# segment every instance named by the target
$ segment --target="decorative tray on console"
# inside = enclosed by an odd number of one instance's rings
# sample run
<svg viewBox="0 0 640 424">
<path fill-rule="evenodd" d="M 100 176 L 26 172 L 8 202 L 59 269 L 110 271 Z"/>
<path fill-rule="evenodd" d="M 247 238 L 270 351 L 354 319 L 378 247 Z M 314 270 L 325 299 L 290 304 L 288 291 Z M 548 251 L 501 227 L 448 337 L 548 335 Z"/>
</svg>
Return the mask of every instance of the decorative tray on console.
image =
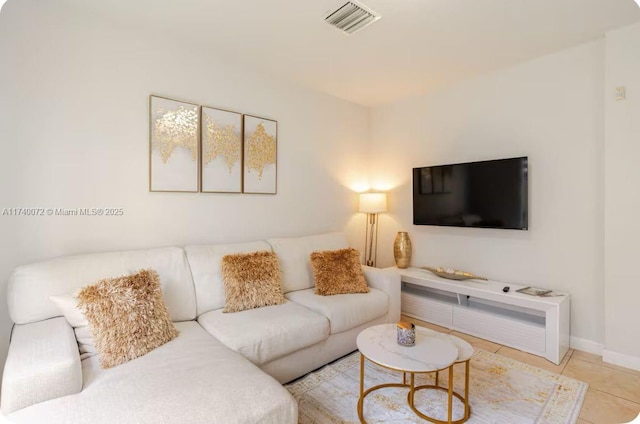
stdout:
<svg viewBox="0 0 640 424">
<path fill-rule="evenodd" d="M 552 291 L 552 290 L 533 287 L 528 286 L 517 290 L 515 291 L 522 293 L 534 296 L 539 296 L 544 297 L 549 295 Z"/>
<path fill-rule="evenodd" d="M 468 272 L 441 267 L 420 267 L 420 269 L 426 270 L 431 272 L 436 275 L 443 278 L 455 280 L 460 280 L 475 279 L 480 280 L 487 281 L 487 279 Z"/>
</svg>

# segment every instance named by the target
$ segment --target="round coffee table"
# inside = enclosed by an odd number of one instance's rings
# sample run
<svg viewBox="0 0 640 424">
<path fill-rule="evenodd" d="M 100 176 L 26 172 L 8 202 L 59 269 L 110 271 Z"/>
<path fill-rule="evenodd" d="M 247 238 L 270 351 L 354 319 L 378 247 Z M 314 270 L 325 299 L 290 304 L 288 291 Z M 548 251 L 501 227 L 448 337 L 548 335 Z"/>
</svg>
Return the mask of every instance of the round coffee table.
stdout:
<svg viewBox="0 0 640 424">
<path fill-rule="evenodd" d="M 404 387 L 409 388 L 408 399 L 409 406 L 418 416 L 434 423 L 460 423 L 465 421 L 469 418 L 468 395 L 468 362 L 471 357 L 468 350 L 461 339 L 420 327 L 416 327 L 416 342 L 414 346 L 403 346 L 396 343 L 396 324 L 382 324 L 365 329 L 358 335 L 357 345 L 361 354 L 360 363 L 360 395 L 357 407 L 360 423 L 367 423 L 364 419 L 364 399 L 370 393 L 376 390 L 389 387 Z M 415 406 L 414 400 L 416 390 L 429 389 L 444 390 L 448 391 L 447 421 L 438 420 L 419 411 Z M 403 373 L 403 382 L 381 384 L 364 390 L 364 370 L 365 358 L 377 365 Z M 447 368 L 449 372 L 448 387 L 444 388 L 437 385 L 431 385 L 415 386 L 415 374 L 439 372 Z M 453 391 L 453 364 L 466 361 L 467 365 L 466 374 L 465 399 Z M 454 395 L 465 404 L 465 416 L 460 420 L 452 422 L 452 399 Z M 406 373 L 410 374 L 410 380 L 407 384 Z M 474 351 L 468 346 L 471 353 Z"/>
<path fill-rule="evenodd" d="M 453 424 L 459 424 L 468 420 L 471 408 L 469 404 L 469 387 L 470 361 L 474 352 L 473 347 L 466 341 L 458 337 L 448 334 L 439 333 L 428 329 L 423 329 L 437 337 L 444 337 L 456 345 L 458 349 L 458 357 L 454 364 L 465 364 L 465 373 L 464 396 L 463 398 L 454 391 L 453 395 L 464 402 L 464 416 L 459 420 L 453 422 Z M 439 372 L 436 371 L 435 383 L 435 388 L 439 388 Z M 416 390 L 426 388 L 433 388 L 434 386 L 419 386 L 414 389 Z M 421 416 L 421 413 L 414 409 L 417 414 Z M 452 364 L 451 369 L 454 368 Z"/>
</svg>

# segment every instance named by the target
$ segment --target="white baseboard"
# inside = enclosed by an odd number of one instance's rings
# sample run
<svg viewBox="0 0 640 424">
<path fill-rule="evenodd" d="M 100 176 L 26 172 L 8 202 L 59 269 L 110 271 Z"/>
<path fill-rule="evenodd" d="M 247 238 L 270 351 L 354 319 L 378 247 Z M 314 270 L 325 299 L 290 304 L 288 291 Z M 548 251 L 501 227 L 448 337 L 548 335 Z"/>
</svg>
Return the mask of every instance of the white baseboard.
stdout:
<svg viewBox="0 0 640 424">
<path fill-rule="evenodd" d="M 640 357 L 621 353 L 609 350 L 604 347 L 604 345 L 593 341 L 572 336 L 570 338 L 570 347 L 574 349 L 597 355 L 602 356 L 603 362 L 605 362 L 631 369 L 638 370 L 640 371 Z"/>
<path fill-rule="evenodd" d="M 570 338 L 570 347 L 578 350 L 597 355 L 602 356 L 604 351 L 604 345 L 600 343 L 594 342 L 593 341 L 572 336 Z"/>
<path fill-rule="evenodd" d="M 630 355 L 616 352 L 610 350 L 604 349 L 603 355 L 603 361 L 609 363 L 636 370 L 640 370 L 640 357 Z"/>
</svg>

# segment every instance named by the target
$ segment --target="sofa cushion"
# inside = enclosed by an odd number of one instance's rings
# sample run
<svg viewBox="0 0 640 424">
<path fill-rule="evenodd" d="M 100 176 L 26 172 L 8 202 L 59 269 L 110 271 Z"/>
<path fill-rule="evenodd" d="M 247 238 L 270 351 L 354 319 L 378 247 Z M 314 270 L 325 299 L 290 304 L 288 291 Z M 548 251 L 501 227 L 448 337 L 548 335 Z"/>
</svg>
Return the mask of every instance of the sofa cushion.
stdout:
<svg viewBox="0 0 640 424">
<path fill-rule="evenodd" d="M 222 259 L 225 255 L 237 253 L 246 253 L 260 251 L 271 251 L 271 246 L 262 240 L 257 242 L 253 242 L 230 244 L 204 245 L 193 245 L 184 247 L 187 256 L 193 277 L 197 301 L 197 314 L 200 315 L 206 312 L 222 308 L 225 306 L 225 297 L 222 273 Z"/>
<path fill-rule="evenodd" d="M 153 270 L 142 270 L 132 275 L 100 280 L 94 284 L 86 286 L 78 293 L 78 307 L 82 310 L 90 325 L 91 332 L 94 337 L 96 348 L 100 354 L 100 364 L 105 368 L 113 367 L 142 356 L 177 337 L 177 331 L 170 318 L 163 297 L 157 272 Z"/>
<path fill-rule="evenodd" d="M 257 365 L 261 365 L 298 350 L 322 341 L 329 336 L 329 322 L 325 317 L 295 303 L 287 301 L 285 304 L 254 309 L 232 314 L 226 314 L 219 310 L 207 312 L 198 318 L 198 322 L 211 334 L 227 346 L 238 352 Z"/>
<path fill-rule="evenodd" d="M 340 294 L 357 293 L 368 293 L 369 289 L 359 260 L 359 252 L 355 249 L 351 248 L 328 251 L 319 251 L 313 252 L 310 256 L 315 284 L 315 293 L 323 296 Z"/>
<path fill-rule="evenodd" d="M 225 293 L 225 304 L 224 313 L 240 312 L 245 310 L 286 303 L 282 291 L 279 266 L 277 256 L 272 252 L 260 251 L 262 252 L 243 253 L 224 256 L 222 260 L 222 270 Z"/>
<path fill-rule="evenodd" d="M 82 361 L 84 385 L 80 393 L 51 400 L 12 413 L 6 418 L 15 423 L 37 423 L 60 424 L 77 423 L 110 424 L 114 423 L 165 424 L 185 423 L 194 424 L 217 422 L 240 424 L 269 423 L 297 424 L 297 404 L 288 392 L 272 378 L 241 356 L 212 337 L 194 321 L 175 323 L 181 334 L 175 339 L 144 356 L 114 368 L 102 369 L 99 365 L 97 356 Z"/>
<path fill-rule="evenodd" d="M 388 295 L 377 289 L 370 288 L 370 293 L 346 294 L 341 294 L 330 296 L 315 295 L 313 288 L 289 293 L 285 295 L 286 298 L 326 317 L 329 319 L 331 329 L 329 333 L 334 334 L 345 331 L 387 314 L 388 310 Z"/>
<path fill-rule="evenodd" d="M 286 293 L 297 290 L 301 290 L 310 288 L 314 286 L 314 282 L 310 259 L 310 254 L 315 251 L 335 250 L 349 247 L 346 237 L 344 233 L 327 233 L 325 234 L 304 237 L 290 238 L 275 238 L 267 240 L 278 256 L 282 272 L 281 279 L 282 277 L 283 292 Z"/>
<path fill-rule="evenodd" d="M 80 392 L 83 384 L 81 363 L 75 337 L 66 320 L 62 316 L 39 322 L 14 326 L 11 335 L 11 341 L 2 378 L 1 408 L 4 415 L 20 409 L 42 402 Z M 0 418 L 1 423 L 6 422 Z"/>
<path fill-rule="evenodd" d="M 160 276 L 164 298 L 173 321 L 193 320 L 196 316 L 196 300 L 190 271 L 183 250 L 176 247 L 102 253 L 64 257 L 18 267 L 10 278 L 7 290 L 7 301 L 11 320 L 17 324 L 26 324 L 62 315 L 49 296 L 71 293 L 77 289 L 105 278 L 116 277 L 134 273 L 141 269 L 151 268 L 157 271 Z"/>
</svg>

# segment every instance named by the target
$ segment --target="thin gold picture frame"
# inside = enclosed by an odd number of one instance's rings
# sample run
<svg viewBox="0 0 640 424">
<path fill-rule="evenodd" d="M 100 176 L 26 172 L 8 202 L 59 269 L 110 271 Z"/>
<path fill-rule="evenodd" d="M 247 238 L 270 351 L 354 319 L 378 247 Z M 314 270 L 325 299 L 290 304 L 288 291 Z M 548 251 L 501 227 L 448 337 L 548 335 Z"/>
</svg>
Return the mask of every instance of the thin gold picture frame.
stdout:
<svg viewBox="0 0 640 424">
<path fill-rule="evenodd" d="M 277 194 L 278 180 L 278 121 L 269 118 L 248 114 L 243 114 L 243 173 L 242 192 L 246 194 L 269 194 L 273 195 Z M 266 175 L 267 178 L 273 178 L 273 191 L 256 190 L 254 187 L 247 187 L 251 184 L 256 184 L 256 178 L 250 173 L 253 171 L 258 173 L 258 180 L 266 176 L 262 173 L 265 171 L 270 174 L 268 167 L 271 163 L 271 159 L 273 159 L 273 175 Z M 254 142 L 258 143 L 258 152 L 247 152 L 251 147 L 251 142 L 247 141 L 248 137 L 255 137 Z M 252 130 L 253 124 L 247 125 L 247 120 L 256 120 L 260 121 L 256 126 L 256 130 L 248 134 L 248 131 Z M 263 123 L 273 123 L 273 136 L 265 129 Z M 271 143 L 270 138 L 273 138 L 273 145 L 271 149 Z"/>
<path fill-rule="evenodd" d="M 244 121 L 242 113 L 230 110 L 203 105 L 200 109 L 201 110 L 200 123 L 200 191 L 203 193 L 242 193 L 244 172 L 243 173 L 244 159 Z M 227 190 L 207 190 L 205 186 L 207 182 L 205 177 L 206 169 L 207 168 L 205 163 L 206 157 L 206 142 L 205 131 L 209 128 L 205 118 L 207 110 L 237 115 L 239 127 L 238 129 L 239 147 L 239 156 L 238 165 L 239 169 L 238 176 L 238 187 L 237 191 Z M 231 168 L 229 172 L 231 173 Z"/>
<path fill-rule="evenodd" d="M 200 191 L 200 123 L 202 119 L 200 105 L 167 97 L 151 94 L 149 98 L 149 192 L 185 193 L 196 193 Z M 157 116 L 160 109 L 154 108 L 154 101 L 166 105 L 175 104 L 178 110 L 168 110 L 163 117 L 164 122 L 159 122 Z M 176 175 L 186 181 L 193 178 L 189 183 L 195 185 L 186 189 L 176 188 L 171 180 Z M 189 161 L 184 150 L 190 151 L 195 165 L 193 170 L 183 169 Z M 159 128 L 164 134 L 161 140 L 157 133 Z M 177 150 L 179 158 L 171 158 Z M 171 159 L 182 163 L 169 163 Z M 187 175 L 187 171 L 194 172 L 191 176 Z M 162 165 L 168 168 L 162 169 Z M 188 132 L 194 131 L 193 135 Z M 194 140 L 188 139 L 192 136 Z"/>
</svg>

